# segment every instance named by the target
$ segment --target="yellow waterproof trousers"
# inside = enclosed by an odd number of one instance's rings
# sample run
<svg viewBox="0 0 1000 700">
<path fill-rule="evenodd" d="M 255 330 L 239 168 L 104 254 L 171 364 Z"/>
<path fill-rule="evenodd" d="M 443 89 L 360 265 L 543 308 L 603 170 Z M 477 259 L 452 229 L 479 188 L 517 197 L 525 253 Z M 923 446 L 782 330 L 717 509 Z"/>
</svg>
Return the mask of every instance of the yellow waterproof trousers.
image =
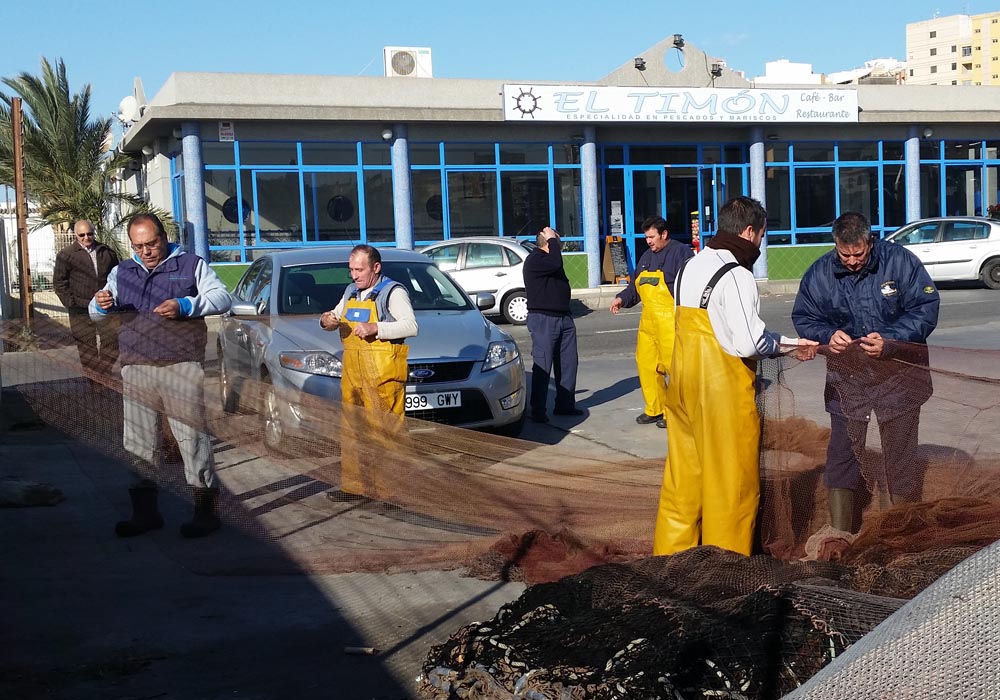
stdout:
<svg viewBox="0 0 1000 700">
<path fill-rule="evenodd" d="M 644 410 L 647 415 L 654 416 L 663 414 L 667 398 L 667 382 L 670 369 L 674 342 L 674 301 L 661 271 L 644 271 L 636 277 L 636 289 L 643 305 L 639 326 L 636 349 L 637 370 L 645 405 Z"/>
<path fill-rule="evenodd" d="M 677 311 L 677 329 L 666 414 L 668 448 L 654 537 L 654 555 L 666 555 L 701 545 L 713 545 L 746 555 L 750 555 L 759 497 L 759 458 L 760 420 L 755 403 L 755 369 L 753 362 L 727 354 L 715 338 L 707 310 L 680 306 Z"/>
<path fill-rule="evenodd" d="M 341 425 L 341 489 L 346 492 L 378 498 L 382 493 L 380 470 L 394 467 L 387 463 L 387 450 L 396 444 L 405 425 L 403 421 L 408 345 L 380 340 L 363 339 L 351 334 L 355 324 L 361 321 L 378 322 L 375 302 L 352 299 L 345 304 L 342 320 L 339 327 L 344 348 L 343 369 L 341 380 L 343 409 Z"/>
</svg>

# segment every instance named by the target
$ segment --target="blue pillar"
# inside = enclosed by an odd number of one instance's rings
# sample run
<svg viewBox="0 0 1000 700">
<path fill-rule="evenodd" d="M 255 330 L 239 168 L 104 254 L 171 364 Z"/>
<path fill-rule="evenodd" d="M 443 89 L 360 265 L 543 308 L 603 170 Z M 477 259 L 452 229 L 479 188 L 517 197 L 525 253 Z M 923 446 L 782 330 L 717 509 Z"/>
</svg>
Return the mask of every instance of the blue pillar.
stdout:
<svg viewBox="0 0 1000 700">
<path fill-rule="evenodd" d="M 189 249 L 193 246 L 193 252 L 207 261 L 209 257 L 206 202 L 205 198 L 204 173 L 199 124 L 195 122 L 182 122 L 182 149 L 184 165 L 184 189 L 186 222 L 180 222 L 185 229 Z"/>
<path fill-rule="evenodd" d="M 414 249 L 414 243 L 412 217 L 412 198 L 407 129 L 406 124 L 396 124 L 392 127 L 393 135 L 391 154 L 393 189 L 393 200 L 396 242 L 396 247 L 410 250 Z"/>
<path fill-rule="evenodd" d="M 587 252 L 588 270 L 588 287 L 593 288 L 599 287 L 601 283 L 601 270 L 600 259 L 601 253 L 598 189 L 599 175 L 597 166 L 596 143 L 596 128 L 588 125 L 584 130 L 584 140 L 581 146 L 581 181 L 583 193 L 583 213 L 585 248 Z"/>
<path fill-rule="evenodd" d="M 750 141 L 750 196 L 759 201 L 766 209 L 766 182 L 764 136 L 763 127 L 756 126 L 751 128 Z M 768 279 L 767 238 L 765 234 L 760 247 L 761 254 L 754 265 L 753 272 L 756 279 Z"/>
<path fill-rule="evenodd" d="M 921 195 L 920 190 L 920 135 L 917 126 L 911 125 L 908 130 L 908 135 L 904 145 L 905 165 L 906 213 L 907 224 L 921 217 L 920 206 Z"/>
</svg>

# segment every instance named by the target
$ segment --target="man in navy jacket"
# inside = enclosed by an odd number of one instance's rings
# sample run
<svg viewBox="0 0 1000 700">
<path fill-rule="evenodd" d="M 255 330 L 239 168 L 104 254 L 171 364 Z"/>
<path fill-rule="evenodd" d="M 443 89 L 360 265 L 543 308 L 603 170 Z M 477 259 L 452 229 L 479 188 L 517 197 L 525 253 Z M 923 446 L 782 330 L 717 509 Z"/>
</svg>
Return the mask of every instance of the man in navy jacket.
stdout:
<svg viewBox="0 0 1000 700">
<path fill-rule="evenodd" d="M 904 247 L 873 238 L 868 218 L 858 212 L 843 213 L 832 226 L 835 249 L 818 259 L 803 276 L 791 317 L 799 335 L 828 345 L 825 402 L 831 417 L 831 434 L 824 477 L 829 493 L 831 525 L 841 531 L 855 531 L 854 493 L 863 475 L 869 487 L 877 486 L 885 504 L 920 500 L 924 476 L 916 456 L 920 407 L 932 395 L 926 340 L 937 325 L 940 302 L 939 294 L 920 260 Z M 878 421 L 884 464 L 862 469 L 868 423 L 873 411 Z"/>
</svg>

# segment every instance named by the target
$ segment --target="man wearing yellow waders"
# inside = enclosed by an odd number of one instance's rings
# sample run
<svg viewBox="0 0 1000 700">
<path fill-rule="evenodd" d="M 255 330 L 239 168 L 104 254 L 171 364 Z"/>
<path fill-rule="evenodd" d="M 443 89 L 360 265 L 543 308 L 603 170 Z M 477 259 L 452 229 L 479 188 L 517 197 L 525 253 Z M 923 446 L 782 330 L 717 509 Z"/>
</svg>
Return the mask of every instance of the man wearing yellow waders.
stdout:
<svg viewBox="0 0 1000 700">
<path fill-rule="evenodd" d="M 760 203 L 744 196 L 729 200 L 718 214 L 718 234 L 679 272 L 675 285 L 677 326 L 666 408 L 668 449 L 654 538 L 654 555 L 665 555 L 701 545 L 713 545 L 749 556 L 759 497 L 758 457 L 760 421 L 755 402 L 756 359 L 782 354 L 781 345 L 796 345 L 798 359 L 811 359 L 817 345 L 814 341 L 785 338 L 767 330 L 759 315 L 759 295 L 752 271 L 766 227 L 766 213 Z"/>
<path fill-rule="evenodd" d="M 408 349 L 403 339 L 417 335 L 418 327 L 406 288 L 382 274 L 381 257 L 377 249 L 367 245 L 358 245 L 352 251 L 349 258 L 349 270 L 353 281 L 336 307 L 320 316 L 320 326 L 326 330 L 339 329 L 344 347 L 341 383 L 344 414 L 341 429 L 341 486 L 327 493 L 328 499 L 336 501 L 356 501 L 366 496 L 379 497 L 379 475 L 363 469 L 364 457 L 366 451 L 382 452 L 379 442 L 392 442 L 392 434 L 402 429 Z M 365 410 L 351 410 L 348 406 L 358 406 Z"/>
<path fill-rule="evenodd" d="M 637 369 L 644 401 L 644 412 L 635 418 L 638 424 L 656 424 L 661 428 L 666 427 L 663 414 L 674 339 L 674 312 L 673 285 L 678 269 L 694 255 L 690 246 L 670 239 L 666 221 L 660 217 L 650 217 L 643 221 L 641 227 L 649 249 L 641 256 L 636 266 L 634 278 L 625 290 L 617 295 L 610 308 L 612 314 L 618 314 L 622 308 L 630 308 L 642 301 L 642 306 L 636 349 Z"/>
</svg>

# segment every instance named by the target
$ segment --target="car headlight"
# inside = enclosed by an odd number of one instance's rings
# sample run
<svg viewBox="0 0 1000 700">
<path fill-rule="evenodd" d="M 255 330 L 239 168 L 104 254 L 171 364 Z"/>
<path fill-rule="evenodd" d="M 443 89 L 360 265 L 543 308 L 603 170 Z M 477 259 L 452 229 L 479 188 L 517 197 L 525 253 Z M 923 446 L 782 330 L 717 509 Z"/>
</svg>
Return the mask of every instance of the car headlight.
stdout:
<svg viewBox="0 0 1000 700">
<path fill-rule="evenodd" d="M 519 351 L 516 344 L 513 340 L 505 340 L 501 341 L 493 342 L 489 345 L 483 367 L 484 371 L 494 369 L 502 366 L 515 360 L 519 357 Z"/>
<path fill-rule="evenodd" d="M 283 352 L 279 354 L 279 362 L 282 367 L 311 374 L 335 377 L 342 377 L 342 361 L 332 354 L 322 351 L 312 351 L 310 352 Z"/>
</svg>

